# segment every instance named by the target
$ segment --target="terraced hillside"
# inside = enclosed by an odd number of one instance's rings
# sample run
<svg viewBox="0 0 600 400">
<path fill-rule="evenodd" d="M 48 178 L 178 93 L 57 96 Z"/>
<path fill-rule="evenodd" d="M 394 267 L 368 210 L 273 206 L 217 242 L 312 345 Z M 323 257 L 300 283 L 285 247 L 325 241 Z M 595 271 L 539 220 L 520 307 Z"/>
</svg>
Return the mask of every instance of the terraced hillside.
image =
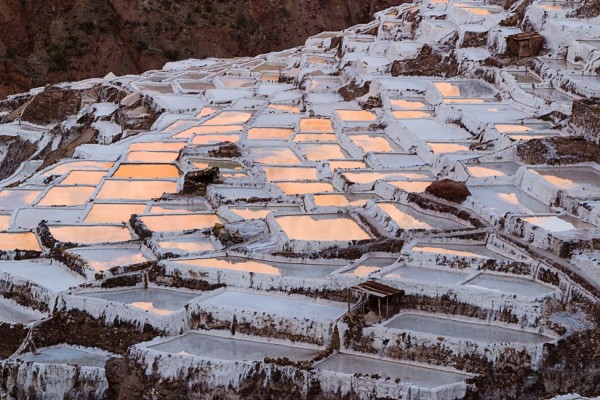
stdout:
<svg viewBox="0 0 600 400">
<path fill-rule="evenodd" d="M 4 398 L 153 399 L 507 399 L 576 398 L 600 395 L 600 164 L 600 131 L 598 75 L 600 19 L 579 17 L 579 4 L 543 1 L 506 3 L 430 0 L 386 8 L 367 23 L 310 37 L 303 46 L 252 57 L 188 59 L 137 75 L 114 75 L 52 86 L 9 97 L 0 103 L 0 396 Z"/>
</svg>

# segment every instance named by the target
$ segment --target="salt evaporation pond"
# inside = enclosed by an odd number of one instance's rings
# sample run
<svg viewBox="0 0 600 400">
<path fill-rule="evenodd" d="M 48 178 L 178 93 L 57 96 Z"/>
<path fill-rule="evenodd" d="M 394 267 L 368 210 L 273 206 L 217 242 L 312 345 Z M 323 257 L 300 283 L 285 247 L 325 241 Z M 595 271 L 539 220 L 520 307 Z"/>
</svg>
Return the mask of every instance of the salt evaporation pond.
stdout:
<svg viewBox="0 0 600 400">
<path fill-rule="evenodd" d="M 147 257 L 142 254 L 140 248 L 125 248 L 104 246 L 95 248 L 91 247 L 86 247 L 69 249 L 68 252 L 76 254 L 82 258 L 88 263 L 89 267 L 96 271 L 103 271 L 120 266 L 126 266 L 138 264 L 150 261 Z"/>
<path fill-rule="evenodd" d="M 175 264 L 190 265 L 210 269 L 219 269 L 243 272 L 248 272 L 278 276 L 292 276 L 310 278 L 322 278 L 340 267 L 335 265 L 328 265 L 301 263 L 292 263 L 256 260 L 229 256 L 221 258 L 198 258 L 174 260 Z"/>
<path fill-rule="evenodd" d="M 461 229 L 465 228 L 465 225 L 452 220 L 423 213 L 411 208 L 398 203 L 377 203 L 377 206 L 383 210 L 401 229 Z"/>
<path fill-rule="evenodd" d="M 504 343 L 508 342 L 526 344 L 536 344 L 550 341 L 549 337 L 539 334 L 498 326 L 486 325 L 479 322 L 467 321 L 461 321 L 428 315 L 413 314 L 407 313 L 395 317 L 384 325 L 389 328 L 425 333 L 438 336 L 446 336 L 471 340 L 489 343 Z"/>
<path fill-rule="evenodd" d="M 474 245 L 464 244 L 447 244 L 427 243 L 421 242 L 410 248 L 410 252 L 430 253 L 438 255 L 449 256 L 483 258 L 487 258 L 501 260 L 506 260 L 506 258 L 499 254 L 489 249 L 483 244 L 479 245 L 475 244 Z"/>
<path fill-rule="evenodd" d="M 30 323 L 39 319 L 39 318 L 32 314 L 30 314 L 1 300 L 0 301 L 0 322 L 5 322 L 15 324 L 17 323 L 26 324 Z"/>
<path fill-rule="evenodd" d="M 109 355 L 104 352 L 100 352 L 94 349 L 77 348 L 65 345 L 38 349 L 35 354 L 30 353 L 19 355 L 17 358 L 26 362 L 34 362 L 48 364 L 64 364 L 77 365 L 81 367 L 99 367 L 104 368 L 107 360 L 114 355 Z"/>
<path fill-rule="evenodd" d="M 455 383 L 460 383 L 470 377 L 463 374 L 397 362 L 393 362 L 380 359 L 338 353 L 315 367 L 317 369 L 346 374 L 352 375 L 357 374 L 371 375 L 376 374 L 383 378 L 398 379 L 405 383 L 423 387 L 432 388 Z"/>
<path fill-rule="evenodd" d="M 318 354 L 319 350 L 309 349 L 298 347 L 294 347 L 271 343 L 213 336 L 202 334 L 195 332 L 190 332 L 177 338 L 154 346 L 150 346 L 151 349 L 167 353 L 197 356 L 207 358 L 231 361 L 263 361 L 265 357 L 274 358 L 281 358 L 286 357 L 293 361 L 297 361 L 310 360 Z"/>
<path fill-rule="evenodd" d="M 176 311 L 181 309 L 191 300 L 199 296 L 200 294 L 165 289 L 149 288 L 131 288 L 133 289 L 111 290 L 95 292 L 83 292 L 75 294 L 78 296 L 99 299 L 126 304 L 133 307 L 159 315 L 169 315 Z"/>
<path fill-rule="evenodd" d="M 263 294 L 252 292 L 239 291 L 231 289 L 227 289 L 218 293 L 202 299 L 201 304 L 206 306 L 221 307 L 260 312 L 272 313 L 286 316 L 290 316 L 290 310 L 293 310 L 293 317 L 300 319 L 313 319 L 334 321 L 343 315 L 347 310 L 345 305 L 339 305 L 323 304 L 308 300 L 303 300 L 280 296 L 274 296 L 267 294 Z"/>
<path fill-rule="evenodd" d="M 460 272 L 422 267 L 408 266 L 404 266 L 393 270 L 384 277 L 389 278 L 403 280 L 408 280 L 432 284 L 452 285 L 457 284 L 465 280 L 470 274 Z"/>
<path fill-rule="evenodd" d="M 338 241 L 367 240 L 372 238 L 367 233 L 357 222 L 350 218 L 336 215 L 292 215 L 276 217 L 275 219 L 288 238 L 292 240 L 317 241 Z"/>
<path fill-rule="evenodd" d="M 362 207 L 370 200 L 377 200 L 381 198 L 373 193 L 333 193 L 329 194 L 314 194 L 314 202 L 317 207 L 342 207 L 357 206 Z"/>
<path fill-rule="evenodd" d="M 257 147 L 249 149 L 252 157 L 258 163 L 263 164 L 286 165 L 292 165 L 301 164 L 300 160 L 294 152 L 290 148 L 284 147 Z"/>
<path fill-rule="evenodd" d="M 131 200 L 147 200 L 160 197 L 165 193 L 173 193 L 177 192 L 177 185 L 175 181 L 145 180 L 106 180 L 95 198 L 100 199 Z"/>
<path fill-rule="evenodd" d="M 3 251 L 24 250 L 35 251 L 40 251 L 42 250 L 37 238 L 32 232 L 16 232 L 6 233 L 0 232 L 0 250 Z"/>
<path fill-rule="evenodd" d="M 497 185 L 492 186 L 470 186 L 469 190 L 474 198 L 480 202 L 485 207 L 504 214 L 508 212 L 523 214 L 538 213 L 546 213 L 550 212 L 549 207 L 515 186 Z"/>
<path fill-rule="evenodd" d="M 170 237 L 167 239 L 162 239 L 157 242 L 162 252 L 187 253 L 193 253 L 211 251 L 219 250 L 223 247 L 220 242 L 206 237 L 194 236 L 189 237 L 183 236 L 178 237 Z"/>
<path fill-rule="evenodd" d="M 363 261 L 357 266 L 351 270 L 346 272 L 346 274 L 351 274 L 358 277 L 365 277 L 372 273 L 377 272 L 383 268 L 392 264 L 396 261 L 396 258 L 388 257 L 369 257 Z"/>
<path fill-rule="evenodd" d="M 500 162 L 498 163 L 480 163 L 476 165 L 471 165 L 467 166 L 467 170 L 470 175 L 474 177 L 480 178 L 500 176 L 511 176 L 515 175 L 520 166 L 519 164 L 511 162 Z"/>
<path fill-rule="evenodd" d="M 145 224 L 147 228 L 155 232 L 181 231 L 199 229 L 203 229 L 211 227 L 221 222 L 220 218 L 214 214 L 169 214 L 165 215 L 152 215 L 140 217 L 140 220 Z"/>
<path fill-rule="evenodd" d="M 143 214 L 146 208 L 146 203 L 94 203 L 84 220 L 87 223 L 99 223 L 103 224 L 120 223 L 128 222 L 133 214 Z"/>
<path fill-rule="evenodd" d="M 175 166 L 171 164 L 121 164 L 112 176 L 115 178 L 125 178 L 148 179 L 159 179 L 178 178 L 180 174 L 179 169 Z"/>
<path fill-rule="evenodd" d="M 546 168 L 532 169 L 530 170 L 542 176 L 550 183 L 562 189 L 595 190 L 600 190 L 600 173 L 592 167 L 563 167 L 558 168 Z"/>
<path fill-rule="evenodd" d="M 268 181 L 288 181 L 311 180 L 318 180 L 317 172 L 318 174 L 317 168 L 313 167 L 262 167 Z"/>
<path fill-rule="evenodd" d="M 50 232 L 56 240 L 65 243 L 94 244 L 107 243 L 131 241 L 131 233 L 127 227 L 120 225 L 116 226 L 112 225 L 78 225 L 76 226 L 53 226 L 49 227 Z"/>
<path fill-rule="evenodd" d="M 465 283 L 465 285 L 479 287 L 508 294 L 512 294 L 535 298 L 548 295 L 558 290 L 558 288 L 554 288 L 529 279 L 483 273 L 471 280 Z"/>
<path fill-rule="evenodd" d="M 31 205 L 40 194 L 42 192 L 38 190 L 5 189 L 0 192 L 0 209 L 10 211 Z"/>
<path fill-rule="evenodd" d="M 65 266 L 55 261 L 48 259 L 40 259 L 33 261 L 0 261 L 0 271 L 14 275 L 30 281 L 36 284 L 56 292 L 60 292 L 79 285 L 85 283 L 83 277 L 70 270 Z"/>
<path fill-rule="evenodd" d="M 103 171 L 79 171 L 75 170 L 68 173 L 67 177 L 60 182 L 61 185 L 92 185 L 94 186 L 100 183 L 101 181 L 107 174 Z"/>
<path fill-rule="evenodd" d="M 563 216 L 559 217 L 555 216 L 542 216 L 540 217 L 532 217 L 524 218 L 524 220 L 545 230 L 551 232 L 561 232 L 582 229 L 590 229 L 595 228 L 593 225 L 587 224 L 575 218 L 568 216 Z"/>
<path fill-rule="evenodd" d="M 57 186 L 50 189 L 38 203 L 39 206 L 78 206 L 86 204 L 96 189 L 96 186 Z"/>
</svg>

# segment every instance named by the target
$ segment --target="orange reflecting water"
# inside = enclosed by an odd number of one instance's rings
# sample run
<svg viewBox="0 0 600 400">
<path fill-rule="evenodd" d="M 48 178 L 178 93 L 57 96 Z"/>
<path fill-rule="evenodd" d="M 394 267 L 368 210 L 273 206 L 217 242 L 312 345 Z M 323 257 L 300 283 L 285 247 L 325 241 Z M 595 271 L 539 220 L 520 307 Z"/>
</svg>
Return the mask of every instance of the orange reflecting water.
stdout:
<svg viewBox="0 0 600 400">
<path fill-rule="evenodd" d="M 270 104 L 268 108 L 270 109 L 287 112 L 292 113 L 299 113 L 301 109 L 297 106 L 288 105 L 276 104 Z"/>
<path fill-rule="evenodd" d="M 226 125 L 241 124 L 245 123 L 252 117 L 252 113 L 248 112 L 230 111 L 224 111 L 207 121 L 202 124 L 203 126 Z"/>
<path fill-rule="evenodd" d="M 294 136 L 294 142 L 298 143 L 303 142 L 333 142 L 337 141 L 336 135 L 332 133 L 312 133 L 314 134 L 306 133 L 299 133 Z"/>
<path fill-rule="evenodd" d="M 194 135 L 201 134 L 208 134 L 231 133 L 240 133 L 243 127 L 240 125 L 231 125 L 227 126 L 204 126 L 194 127 L 184 131 L 178 134 L 173 136 L 173 138 L 180 139 L 186 139 Z M 182 144 L 185 145 L 185 143 Z"/>
<path fill-rule="evenodd" d="M 147 205 L 143 203 L 113 204 L 101 204 L 95 203 L 84 220 L 87 223 L 119 223 L 128 222 L 130 218 L 133 214 L 143 214 Z"/>
<path fill-rule="evenodd" d="M 129 149 L 131 151 L 177 151 L 177 152 L 187 145 L 185 142 L 142 142 L 130 144 Z"/>
<path fill-rule="evenodd" d="M 352 182 L 362 184 L 372 183 L 378 180 L 398 176 L 398 173 L 391 173 L 369 172 L 348 172 L 343 175 Z"/>
<path fill-rule="evenodd" d="M 212 107 L 204 107 L 196 116 L 196 118 L 202 118 L 210 115 L 213 114 L 219 110 Z"/>
<path fill-rule="evenodd" d="M 299 128 L 301 132 L 314 132 L 331 133 L 333 132 L 333 128 L 331 120 L 327 119 L 305 118 L 300 120 Z"/>
<path fill-rule="evenodd" d="M 0 215 L 0 231 L 8 230 L 10 226 L 10 222 L 11 216 L 9 215 Z"/>
<path fill-rule="evenodd" d="M 178 240 L 177 239 L 169 240 L 162 240 L 158 242 L 161 249 L 165 251 L 174 250 L 180 250 L 189 253 L 203 252 L 208 251 L 213 251 L 222 248 L 214 242 L 208 241 L 210 240 L 202 241 L 201 240 L 195 241 L 187 238 Z"/>
<path fill-rule="evenodd" d="M 192 140 L 192 144 L 203 145 L 207 145 L 219 143 L 224 142 L 230 142 L 235 143 L 239 141 L 239 134 L 226 134 L 224 135 L 196 135 Z"/>
<path fill-rule="evenodd" d="M 534 130 L 529 127 L 524 125 L 514 125 L 502 124 L 498 124 L 497 123 L 496 128 L 500 133 L 515 132 L 515 133 L 530 132 Z"/>
<path fill-rule="evenodd" d="M 163 316 L 170 315 L 174 313 L 174 311 L 165 309 L 161 309 L 154 307 L 153 303 L 151 302 L 133 302 L 129 304 L 129 305 L 135 308 L 154 313 L 155 314 Z"/>
<path fill-rule="evenodd" d="M 457 250 L 440 247 L 428 246 L 414 246 L 410 251 L 416 252 L 431 253 L 451 255 L 459 256 L 464 257 L 475 257 L 480 258 L 484 256 L 473 252 Z"/>
<path fill-rule="evenodd" d="M 440 154 L 457 152 L 464 151 L 470 151 L 470 146 L 465 144 L 453 143 L 436 143 L 428 142 L 428 144 L 432 149 L 434 154 Z"/>
<path fill-rule="evenodd" d="M 31 232 L 20 232 L 18 233 L 0 233 L 0 250 L 7 251 L 19 250 L 38 251 L 42 250 L 36 236 Z"/>
<path fill-rule="evenodd" d="M 315 241 L 338 241 L 367 240 L 371 238 L 362 227 L 352 219 L 341 216 L 328 216 L 294 215 L 292 216 L 286 216 L 276 217 L 276 221 L 280 226 L 288 238 L 292 240 Z"/>
<path fill-rule="evenodd" d="M 317 180 L 317 168 L 313 167 L 263 167 L 267 180 L 272 181 L 282 181 L 305 180 Z"/>
<path fill-rule="evenodd" d="M 354 160 L 337 160 L 331 161 L 330 159 L 329 163 L 330 169 L 333 171 L 339 169 L 362 169 L 367 167 L 366 163 L 362 161 Z"/>
<path fill-rule="evenodd" d="M 230 211 L 244 219 L 248 220 L 257 219 L 263 219 L 267 217 L 273 210 L 267 209 L 245 208 L 230 208 Z"/>
<path fill-rule="evenodd" d="M 340 146 L 336 144 L 301 144 L 299 146 L 306 155 L 307 160 L 312 161 L 321 161 L 325 160 L 334 159 L 345 158 L 345 154 Z"/>
<path fill-rule="evenodd" d="M 126 178 L 149 179 L 172 178 L 178 178 L 180 173 L 179 169 L 175 165 L 169 164 L 121 164 L 115 172 L 113 176 L 115 178 Z"/>
<path fill-rule="evenodd" d="M 381 270 L 381 268 L 382 267 L 361 265 L 352 271 L 352 274 L 359 277 L 365 277 L 373 273 Z"/>
<path fill-rule="evenodd" d="M 302 195 L 314 193 L 325 192 L 330 192 L 335 191 L 333 187 L 330 183 L 318 182 L 280 182 L 275 185 L 280 188 L 285 194 L 290 195 Z"/>
<path fill-rule="evenodd" d="M 207 258 L 205 259 L 199 259 L 177 260 L 173 263 L 182 264 L 188 264 L 206 268 L 222 269 L 227 270 L 232 270 L 244 272 L 249 272 L 272 275 L 281 276 L 279 269 L 268 264 L 253 260 L 236 260 L 212 258 Z"/>
<path fill-rule="evenodd" d="M 499 169 L 495 169 L 479 166 L 472 166 L 467 168 L 467 169 L 469 173 L 470 174 L 475 177 L 485 177 L 502 176 L 506 176 L 506 174 L 500 170 Z"/>
<path fill-rule="evenodd" d="M 109 180 L 105 181 L 96 198 L 101 199 L 146 200 L 160 197 L 165 193 L 173 193 L 177 192 L 176 182 L 172 181 L 147 181 L 125 180 Z"/>
<path fill-rule="evenodd" d="M 427 181 L 395 181 L 391 182 L 387 182 L 398 188 L 407 192 L 417 193 L 421 193 L 425 191 L 425 189 L 433 182 Z"/>
<path fill-rule="evenodd" d="M 50 189 L 37 205 L 42 206 L 74 206 L 86 204 L 96 188 L 95 186 L 81 186 L 65 187 L 57 186 Z"/>
<path fill-rule="evenodd" d="M 131 235 L 128 229 L 122 226 L 107 226 L 93 225 L 87 226 L 81 225 L 79 226 L 54 226 L 49 228 L 52 235 L 56 240 L 63 242 L 69 242 L 83 244 L 106 243 L 122 242 L 131 240 Z"/>
<path fill-rule="evenodd" d="M 395 99 L 390 101 L 392 106 L 395 107 L 402 108 L 408 110 L 418 110 L 426 108 L 426 104 L 420 101 L 416 101 L 397 99 Z"/>
<path fill-rule="evenodd" d="M 392 113 L 395 118 L 400 119 L 416 119 L 427 118 L 431 117 L 431 113 L 422 111 L 418 111 L 402 110 L 400 111 L 393 111 Z"/>
<path fill-rule="evenodd" d="M 368 199 L 362 198 L 350 199 L 349 196 L 342 194 L 315 194 L 314 197 L 314 201 L 316 206 L 323 207 L 329 206 L 338 207 L 359 206 L 363 206 L 367 203 Z"/>
<path fill-rule="evenodd" d="M 42 191 L 36 190 L 5 189 L 0 191 L 0 209 L 7 210 L 13 210 L 13 209 L 31 205 L 41 192 Z"/>
<path fill-rule="evenodd" d="M 219 217 L 214 214 L 171 214 L 169 215 L 151 215 L 141 217 L 141 221 L 152 231 L 158 232 L 179 231 L 198 229 L 203 229 L 213 227 L 216 223 L 220 223 L 222 222 Z"/>
<path fill-rule="evenodd" d="M 259 163 L 264 164 L 287 165 L 291 165 L 300 164 L 301 162 L 294 152 L 289 148 L 281 148 L 273 147 L 271 148 L 253 148 L 250 150 L 253 158 Z"/>
<path fill-rule="evenodd" d="M 391 145 L 389 141 L 385 137 L 381 137 L 370 135 L 353 135 L 349 137 L 356 145 L 362 148 L 364 152 L 391 152 L 395 150 Z"/>
<path fill-rule="evenodd" d="M 370 111 L 362 110 L 336 110 L 337 114 L 342 121 L 350 122 L 367 121 L 373 121 L 377 120 L 376 114 Z"/>
<path fill-rule="evenodd" d="M 60 184 L 63 185 L 95 185 L 99 184 L 102 179 L 107 173 L 103 171 L 71 171 L 68 175 Z"/>
<path fill-rule="evenodd" d="M 524 218 L 524 220 L 541 228 L 550 232 L 560 232 L 574 230 L 578 228 L 571 223 L 559 217 L 553 216 L 545 216 L 543 217 L 532 217 Z"/>
<path fill-rule="evenodd" d="M 291 129 L 279 128 L 252 128 L 248 130 L 248 140 L 288 140 L 291 135 L 293 131 Z"/>
<path fill-rule="evenodd" d="M 85 161 L 70 161 L 59 165 L 43 173 L 42 176 L 57 175 L 62 175 L 66 173 L 70 172 L 74 170 L 108 170 L 113 166 L 113 162 L 93 161 Z"/>
<path fill-rule="evenodd" d="M 434 84 L 440 93 L 445 97 L 457 97 L 461 96 L 459 87 L 448 82 L 436 82 Z"/>
<path fill-rule="evenodd" d="M 379 203 L 378 207 L 382 209 L 400 228 L 405 229 L 429 229 L 433 227 L 425 221 L 421 221 L 410 215 L 402 211 L 398 208 L 392 203 Z"/>
<path fill-rule="evenodd" d="M 170 163 L 176 161 L 179 155 L 179 152 L 162 152 L 154 151 L 156 152 L 148 151 L 133 151 L 128 153 L 127 161 L 137 162 L 160 163 Z"/>
</svg>

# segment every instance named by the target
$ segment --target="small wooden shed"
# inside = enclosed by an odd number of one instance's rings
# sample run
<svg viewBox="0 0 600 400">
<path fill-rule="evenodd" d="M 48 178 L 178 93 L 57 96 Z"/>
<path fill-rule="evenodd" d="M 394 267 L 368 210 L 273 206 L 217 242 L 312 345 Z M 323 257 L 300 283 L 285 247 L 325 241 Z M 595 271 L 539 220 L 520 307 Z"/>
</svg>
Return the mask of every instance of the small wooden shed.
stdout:
<svg viewBox="0 0 600 400">
<path fill-rule="evenodd" d="M 360 313 L 364 314 L 369 311 L 373 311 L 383 318 L 387 318 L 396 313 L 400 302 L 400 298 L 404 295 L 404 291 L 383 284 L 375 281 L 367 281 L 351 287 L 350 290 L 354 293 L 360 295 L 361 300 L 359 304 Z M 382 305 L 385 306 L 385 313 L 382 313 Z"/>
<path fill-rule="evenodd" d="M 528 57 L 533 57 L 539 55 L 540 50 L 541 50 L 545 40 L 543 36 L 536 32 L 525 32 L 508 36 L 507 40 L 507 44 L 510 54 L 521 58 Z"/>
</svg>

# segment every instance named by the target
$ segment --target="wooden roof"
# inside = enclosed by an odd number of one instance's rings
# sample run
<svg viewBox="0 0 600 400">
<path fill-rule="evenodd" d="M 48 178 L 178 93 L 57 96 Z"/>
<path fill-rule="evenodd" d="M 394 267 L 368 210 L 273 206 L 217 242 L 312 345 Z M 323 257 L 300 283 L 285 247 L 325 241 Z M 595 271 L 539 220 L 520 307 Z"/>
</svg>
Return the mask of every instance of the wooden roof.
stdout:
<svg viewBox="0 0 600 400">
<path fill-rule="evenodd" d="M 366 293 L 378 297 L 387 297 L 404 293 L 403 291 L 380 283 L 373 281 L 367 281 L 354 286 L 350 289 Z"/>
</svg>

